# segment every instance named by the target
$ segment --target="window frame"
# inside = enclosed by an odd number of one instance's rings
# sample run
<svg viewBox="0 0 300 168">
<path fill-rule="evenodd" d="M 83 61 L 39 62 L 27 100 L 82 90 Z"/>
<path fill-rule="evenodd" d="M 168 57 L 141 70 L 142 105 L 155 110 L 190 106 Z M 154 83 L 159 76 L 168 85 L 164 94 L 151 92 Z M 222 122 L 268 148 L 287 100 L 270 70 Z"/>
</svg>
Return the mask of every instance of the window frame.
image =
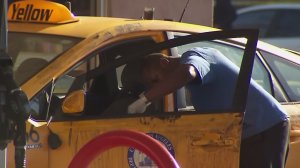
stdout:
<svg viewBox="0 0 300 168">
<path fill-rule="evenodd" d="M 81 75 L 77 78 L 79 82 L 82 79 L 87 80 L 91 79 L 95 75 L 100 74 L 108 70 L 113 69 L 119 66 L 132 61 L 137 57 L 142 55 L 143 56 L 147 55 L 153 52 L 162 51 L 180 45 L 188 44 L 189 43 L 203 40 L 203 41 L 215 39 L 222 39 L 231 38 L 244 37 L 248 39 L 245 45 L 244 55 L 243 57 L 242 64 L 239 75 L 237 80 L 237 84 L 234 96 L 233 107 L 224 111 L 219 111 L 216 113 L 233 112 L 239 112 L 243 113 L 245 109 L 247 97 L 247 93 L 249 86 L 253 63 L 255 56 L 256 47 L 258 39 L 258 30 L 227 30 L 225 31 L 217 31 L 193 34 L 188 36 L 182 37 L 176 39 L 168 40 L 156 43 L 154 46 L 141 50 L 137 52 L 133 52 L 130 57 L 122 58 L 118 59 L 110 65 L 104 63 L 99 67 L 92 70 L 87 74 Z M 63 118 L 63 122 L 64 121 L 73 120 L 96 119 L 95 116 L 91 117 L 86 117 L 78 116 L 76 117 Z M 131 115 L 125 115 L 128 117 L 132 117 L 141 115 L 144 116 L 153 116 L 153 114 L 135 114 Z M 100 48 L 90 53 L 90 56 L 87 56 L 86 59 L 95 53 L 105 49 L 105 48 Z M 58 121 L 62 121 L 62 120 L 55 120 Z M 166 115 L 165 113 L 161 115 Z"/>
</svg>

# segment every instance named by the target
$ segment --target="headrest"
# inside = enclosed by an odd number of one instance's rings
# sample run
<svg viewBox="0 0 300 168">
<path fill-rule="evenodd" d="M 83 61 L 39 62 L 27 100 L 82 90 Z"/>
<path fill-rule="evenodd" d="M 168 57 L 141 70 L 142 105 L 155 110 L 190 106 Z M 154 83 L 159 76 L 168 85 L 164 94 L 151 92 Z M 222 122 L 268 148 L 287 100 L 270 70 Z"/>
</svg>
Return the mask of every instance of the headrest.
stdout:
<svg viewBox="0 0 300 168">
<path fill-rule="evenodd" d="M 128 63 L 124 68 L 121 75 L 121 80 L 124 90 L 134 93 L 138 93 L 137 94 L 141 92 L 145 89 L 143 82 L 142 73 L 142 69 L 141 62 L 139 61 L 133 61 L 135 62 Z"/>
</svg>

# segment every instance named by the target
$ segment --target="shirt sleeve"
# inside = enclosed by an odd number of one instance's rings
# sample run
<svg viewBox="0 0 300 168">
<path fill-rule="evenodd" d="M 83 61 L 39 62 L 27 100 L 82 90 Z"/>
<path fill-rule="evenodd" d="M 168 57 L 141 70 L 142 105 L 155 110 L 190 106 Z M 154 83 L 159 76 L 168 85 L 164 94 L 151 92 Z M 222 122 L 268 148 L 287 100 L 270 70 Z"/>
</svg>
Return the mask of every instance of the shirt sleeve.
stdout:
<svg viewBox="0 0 300 168">
<path fill-rule="evenodd" d="M 211 75 L 206 75 L 213 72 L 211 72 L 211 71 L 209 62 L 203 58 L 200 54 L 201 53 L 196 52 L 192 50 L 190 50 L 182 54 L 181 61 L 179 61 L 183 64 L 187 64 L 191 65 L 196 69 L 197 75 L 200 79 L 202 82 L 202 84 L 208 83 L 211 81 L 211 77 L 207 77 Z"/>
</svg>

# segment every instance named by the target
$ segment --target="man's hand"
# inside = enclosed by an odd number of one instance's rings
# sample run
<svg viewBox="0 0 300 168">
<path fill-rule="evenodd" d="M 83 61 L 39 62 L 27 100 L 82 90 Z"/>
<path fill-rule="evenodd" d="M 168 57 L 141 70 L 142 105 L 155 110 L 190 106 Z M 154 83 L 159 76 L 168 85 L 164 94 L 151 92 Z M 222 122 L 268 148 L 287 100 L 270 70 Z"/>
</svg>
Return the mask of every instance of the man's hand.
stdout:
<svg viewBox="0 0 300 168">
<path fill-rule="evenodd" d="M 128 106 L 128 114 L 144 113 L 148 105 L 149 106 L 151 104 L 144 95 L 144 93 L 143 93 L 141 94 L 140 94 L 139 98 L 140 96 L 140 98 Z"/>
</svg>

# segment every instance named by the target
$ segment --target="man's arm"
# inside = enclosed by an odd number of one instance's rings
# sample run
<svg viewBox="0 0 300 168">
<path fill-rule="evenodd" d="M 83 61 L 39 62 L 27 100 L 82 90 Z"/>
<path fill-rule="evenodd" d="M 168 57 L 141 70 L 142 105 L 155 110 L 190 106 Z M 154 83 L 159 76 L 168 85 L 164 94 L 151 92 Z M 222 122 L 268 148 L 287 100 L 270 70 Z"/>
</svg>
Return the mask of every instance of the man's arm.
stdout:
<svg viewBox="0 0 300 168">
<path fill-rule="evenodd" d="M 164 79 L 154 84 L 153 85 L 150 89 L 143 94 L 140 95 L 140 98 L 128 106 L 128 113 L 132 114 L 137 113 L 143 113 L 146 109 L 150 102 L 174 91 L 182 87 L 197 77 L 196 69 L 192 65 L 186 64 L 182 64 L 172 72 L 166 75 Z"/>
<path fill-rule="evenodd" d="M 181 64 L 176 70 L 172 72 L 165 76 L 165 78 L 161 81 L 158 82 L 154 84 L 153 85 L 149 90 L 145 92 L 145 97 L 146 97 L 148 101 L 152 101 L 165 95 L 175 91 L 180 88 L 184 86 L 189 82 L 196 78 L 197 76 L 196 70 L 195 70 L 194 66 L 187 64 Z"/>
</svg>

